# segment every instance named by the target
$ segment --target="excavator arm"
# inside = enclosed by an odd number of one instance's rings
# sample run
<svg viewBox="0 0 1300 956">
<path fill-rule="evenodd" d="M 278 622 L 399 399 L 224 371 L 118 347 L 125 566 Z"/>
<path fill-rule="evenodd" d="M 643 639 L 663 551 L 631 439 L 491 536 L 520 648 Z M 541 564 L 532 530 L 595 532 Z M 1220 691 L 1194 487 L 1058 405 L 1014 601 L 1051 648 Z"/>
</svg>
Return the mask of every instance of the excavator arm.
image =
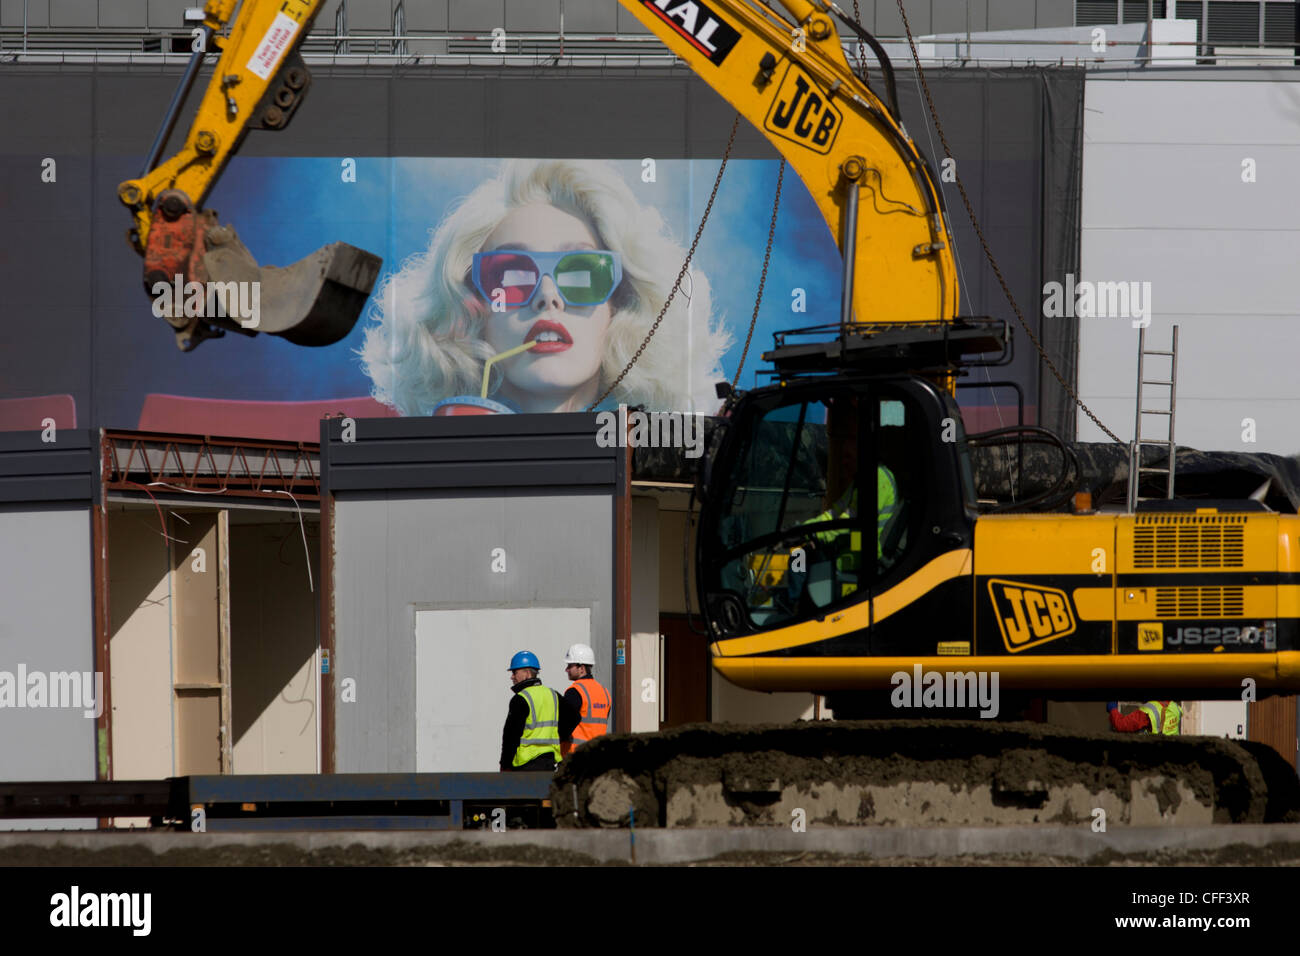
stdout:
<svg viewBox="0 0 1300 956">
<path fill-rule="evenodd" d="M 952 321 L 958 311 L 958 285 L 952 243 L 933 175 L 898 119 L 890 66 L 882 48 L 833 3 L 826 0 L 778 0 L 774 5 L 755 0 L 619 0 L 631 13 L 773 143 L 808 188 L 845 257 L 845 301 L 840 321 L 847 325 Z M 834 22 L 837 18 L 875 48 L 884 68 L 886 102 L 850 68 Z"/>
<path fill-rule="evenodd" d="M 948 322 L 958 314 L 958 283 L 950 235 L 932 173 L 899 122 L 890 69 L 880 46 L 829 0 L 776 0 L 785 13 L 760 0 L 618 0 L 767 137 L 787 159 L 811 193 L 846 259 L 841 320 L 845 325 Z M 207 0 L 202 36 L 221 56 L 181 150 L 160 164 L 160 155 L 206 51 L 196 51 L 140 178 L 120 184 L 119 197 L 133 215 L 132 244 L 145 258 L 145 286 L 151 294 L 181 281 L 225 289 L 231 281 L 259 283 L 260 316 L 190 315 L 176 300 L 164 316 L 175 328 L 178 346 L 184 351 L 226 331 L 278 334 L 301 345 L 326 345 L 350 332 L 379 273 L 379 258 L 339 242 L 286 269 L 260 268 L 230 227 L 201 205 L 249 129 L 284 129 L 310 85 L 310 74 L 297 51 L 325 0 L 243 0 L 236 14 L 236 0 Z M 874 46 L 885 68 L 885 100 L 854 73 L 845 57 L 835 22 L 837 18 Z"/>
<path fill-rule="evenodd" d="M 201 207 L 249 129 L 283 130 L 311 85 L 311 76 L 298 51 L 325 0 L 244 0 L 235 14 L 237 0 L 207 0 L 196 48 L 139 178 L 120 184 L 119 200 L 130 209 L 134 224 L 127 238 L 145 260 L 145 287 L 154 298 L 165 294 L 169 305 L 162 314 L 174 327 L 178 346 L 185 352 L 229 329 L 243 334 L 270 333 L 303 345 L 329 345 L 350 333 L 379 274 L 381 259 L 345 243 L 332 243 L 288 268 L 260 267 L 230 226 L 218 226 L 216 213 Z M 186 97 L 210 48 L 221 54 L 182 148 L 166 161 L 159 161 Z M 236 297 L 240 303 L 257 302 L 256 312 L 234 306 Z M 238 283 L 256 283 L 252 296 Z"/>
</svg>

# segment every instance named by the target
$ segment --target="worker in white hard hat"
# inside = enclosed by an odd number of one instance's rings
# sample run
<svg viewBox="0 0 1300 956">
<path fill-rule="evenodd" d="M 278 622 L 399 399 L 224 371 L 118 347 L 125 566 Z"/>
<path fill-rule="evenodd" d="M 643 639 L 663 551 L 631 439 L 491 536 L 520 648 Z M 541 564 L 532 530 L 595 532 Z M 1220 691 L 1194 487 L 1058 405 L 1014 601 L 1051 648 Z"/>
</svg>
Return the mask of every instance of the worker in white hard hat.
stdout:
<svg viewBox="0 0 1300 956">
<path fill-rule="evenodd" d="M 563 739 L 561 745 L 562 753 L 567 756 L 584 743 L 608 732 L 611 710 L 611 699 L 609 693 L 592 675 L 596 661 L 593 649 L 585 644 L 575 644 L 569 648 L 566 654 L 566 672 L 572 683 L 565 692 L 564 699 L 580 716 L 577 726 L 573 729 L 571 737 Z"/>
</svg>

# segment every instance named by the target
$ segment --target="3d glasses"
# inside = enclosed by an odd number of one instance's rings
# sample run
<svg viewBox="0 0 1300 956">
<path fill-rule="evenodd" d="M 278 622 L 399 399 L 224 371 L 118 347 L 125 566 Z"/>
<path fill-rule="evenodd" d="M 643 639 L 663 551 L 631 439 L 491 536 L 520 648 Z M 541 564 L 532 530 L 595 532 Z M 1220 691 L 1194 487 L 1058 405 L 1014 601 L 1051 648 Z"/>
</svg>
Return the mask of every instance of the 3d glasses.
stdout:
<svg viewBox="0 0 1300 956">
<path fill-rule="evenodd" d="M 511 310 L 525 306 L 532 301 L 545 276 L 551 276 L 562 299 L 569 307 L 586 307 L 601 305 L 612 297 L 623 277 L 619 253 L 600 250 L 583 250 L 556 252 L 499 249 L 474 254 L 471 277 L 474 285 L 487 302 L 492 303 L 503 295 L 506 309 Z"/>
</svg>

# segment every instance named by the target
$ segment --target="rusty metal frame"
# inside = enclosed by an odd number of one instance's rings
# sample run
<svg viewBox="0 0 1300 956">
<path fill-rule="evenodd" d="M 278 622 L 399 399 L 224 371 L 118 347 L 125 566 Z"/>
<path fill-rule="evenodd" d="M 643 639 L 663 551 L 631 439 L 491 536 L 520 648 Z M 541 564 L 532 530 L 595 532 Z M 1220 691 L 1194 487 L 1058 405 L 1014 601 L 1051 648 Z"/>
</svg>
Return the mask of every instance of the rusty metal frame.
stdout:
<svg viewBox="0 0 1300 956">
<path fill-rule="evenodd" d="M 96 781 L 109 781 L 113 776 L 111 649 L 111 629 L 108 556 L 107 496 L 102 485 L 109 455 L 107 439 L 101 429 L 99 433 L 101 464 L 99 479 L 101 485 L 91 506 L 91 540 L 92 598 L 94 625 L 93 657 L 95 670 L 103 675 L 101 713 L 96 722 L 95 748 Z M 96 824 L 102 829 L 111 826 L 111 818 L 102 815 Z"/>
<path fill-rule="evenodd" d="M 319 444 L 268 441 L 131 431 L 106 431 L 103 440 L 103 485 L 106 490 L 138 492 L 153 483 L 163 483 L 184 491 L 217 492 L 223 497 L 248 497 L 266 500 L 268 494 L 283 491 L 305 501 L 320 501 Z M 194 456 L 193 468 L 186 467 L 184 456 Z M 218 457 L 230 459 L 225 469 L 218 466 Z M 262 456 L 260 468 L 249 461 Z M 162 461 L 155 464 L 158 453 Z"/>
</svg>

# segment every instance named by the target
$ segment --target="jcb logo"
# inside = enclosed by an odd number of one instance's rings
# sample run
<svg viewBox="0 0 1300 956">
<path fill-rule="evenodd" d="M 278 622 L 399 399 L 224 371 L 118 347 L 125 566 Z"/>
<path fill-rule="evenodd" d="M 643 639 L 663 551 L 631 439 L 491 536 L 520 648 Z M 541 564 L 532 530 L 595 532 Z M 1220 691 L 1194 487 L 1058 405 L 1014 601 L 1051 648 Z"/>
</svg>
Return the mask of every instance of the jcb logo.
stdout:
<svg viewBox="0 0 1300 956">
<path fill-rule="evenodd" d="M 822 154 L 829 153 L 842 122 L 842 115 L 826 95 L 821 92 L 804 73 L 791 62 L 787 69 L 764 124 L 769 131 Z"/>
<path fill-rule="evenodd" d="M 1073 633 L 1076 628 L 1076 621 L 1069 600 L 1064 591 L 991 578 L 988 585 L 996 617 L 1008 652 L 1015 653 Z"/>
</svg>

